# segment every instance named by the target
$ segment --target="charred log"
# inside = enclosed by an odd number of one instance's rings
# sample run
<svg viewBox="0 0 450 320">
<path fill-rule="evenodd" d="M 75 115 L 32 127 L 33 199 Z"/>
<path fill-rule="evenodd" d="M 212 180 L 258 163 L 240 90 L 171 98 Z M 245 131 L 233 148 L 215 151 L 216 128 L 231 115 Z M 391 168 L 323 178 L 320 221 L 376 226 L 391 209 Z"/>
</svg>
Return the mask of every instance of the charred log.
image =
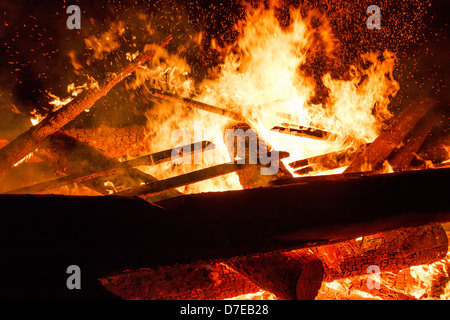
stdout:
<svg viewBox="0 0 450 320">
<path fill-rule="evenodd" d="M 364 152 L 357 157 L 344 172 L 348 173 L 374 170 L 382 163 L 413 129 L 420 120 L 436 103 L 435 99 L 420 97 L 414 101 L 395 119 L 391 123 L 386 130 L 381 133 L 377 139 L 370 144 L 370 146 L 365 149 Z"/>
</svg>

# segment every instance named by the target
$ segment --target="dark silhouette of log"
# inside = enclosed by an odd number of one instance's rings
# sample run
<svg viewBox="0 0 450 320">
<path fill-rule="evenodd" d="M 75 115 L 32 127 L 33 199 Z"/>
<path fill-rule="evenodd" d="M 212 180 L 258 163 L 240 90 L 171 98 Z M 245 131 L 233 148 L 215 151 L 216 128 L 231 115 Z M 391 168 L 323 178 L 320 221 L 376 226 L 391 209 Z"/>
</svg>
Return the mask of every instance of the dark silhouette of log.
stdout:
<svg viewBox="0 0 450 320">
<path fill-rule="evenodd" d="M 98 284 L 97 279 L 124 270 L 135 270 L 143 267 L 152 268 L 165 265 L 186 264 L 201 260 L 222 260 L 280 250 L 295 250 L 328 244 L 395 229 L 450 221 L 449 177 L 450 169 L 435 169 L 358 177 L 341 181 L 324 181 L 233 191 L 185 195 L 151 204 L 142 199 L 112 196 L 88 197 L 76 197 L 49 195 L 0 195 L 0 205 L 2 209 L 2 222 L 0 229 L 1 274 L 8 275 L 1 287 L 3 296 L 14 296 L 26 293 L 38 296 L 79 296 L 93 294 L 88 288 Z M 72 264 L 80 265 L 84 276 L 85 291 L 67 292 L 65 269 Z M 437 184 L 440 192 L 434 191 Z"/>
<path fill-rule="evenodd" d="M 419 97 L 414 101 L 395 119 L 391 123 L 386 130 L 385 130 L 371 143 L 369 147 L 352 162 L 344 172 L 348 173 L 375 170 L 378 165 L 382 164 L 392 152 L 413 129 L 420 120 L 436 103 L 435 99 L 423 97 Z"/>
<path fill-rule="evenodd" d="M 141 65 L 153 56 L 155 51 L 151 50 L 140 55 L 126 66 L 116 73 L 110 75 L 96 88 L 85 91 L 71 102 L 62 108 L 50 114 L 39 123 L 20 135 L 0 150 L 0 175 L 4 175 L 9 168 L 39 147 L 48 137 L 59 130 L 65 125 L 77 117 L 82 112 L 92 107 L 96 101 L 105 95 L 117 84 L 137 69 Z M 170 41 L 171 37 L 169 37 L 160 44 L 164 46 Z"/>
</svg>

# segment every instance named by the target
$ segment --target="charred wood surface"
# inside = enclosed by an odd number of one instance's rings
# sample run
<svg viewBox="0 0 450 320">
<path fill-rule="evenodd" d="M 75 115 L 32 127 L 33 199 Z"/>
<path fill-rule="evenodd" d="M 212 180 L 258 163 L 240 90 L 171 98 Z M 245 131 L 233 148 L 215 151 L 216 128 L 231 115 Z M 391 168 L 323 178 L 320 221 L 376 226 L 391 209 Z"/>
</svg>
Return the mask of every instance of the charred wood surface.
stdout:
<svg viewBox="0 0 450 320">
<path fill-rule="evenodd" d="M 145 126 L 137 125 L 118 127 L 109 127 L 103 125 L 97 128 L 83 128 L 63 129 L 62 131 L 66 134 L 76 139 L 81 142 L 88 144 L 100 150 L 106 156 L 113 158 L 124 156 L 137 156 L 143 154 L 152 152 L 151 147 L 151 143 L 152 136 L 148 136 L 148 131 Z"/>
<path fill-rule="evenodd" d="M 228 267 L 221 263 L 198 262 L 187 265 L 178 265 L 161 267 L 153 269 L 142 269 L 120 273 L 100 279 L 102 285 L 121 299 L 131 300 L 219 300 L 232 298 L 243 294 L 254 293 L 262 290 L 244 276 L 232 270 Z"/>
<path fill-rule="evenodd" d="M 391 123 L 386 130 L 381 133 L 348 167 L 344 172 L 347 173 L 376 170 L 377 166 L 381 164 L 391 154 L 394 149 L 398 147 L 404 138 L 412 131 L 415 126 L 436 103 L 435 99 L 423 97 L 419 97 L 414 101 L 395 119 Z"/>
<path fill-rule="evenodd" d="M 431 130 L 436 124 L 439 120 L 438 114 L 430 112 L 430 114 L 428 114 L 417 124 L 412 133 L 403 146 L 393 151 L 389 158 L 389 163 L 393 169 L 405 169 L 409 166 L 411 162 L 422 145 L 429 134 Z"/>
<path fill-rule="evenodd" d="M 380 291 L 372 290 L 385 299 L 392 299 L 396 297 L 402 299 L 411 298 L 406 293 L 402 292 L 405 288 L 405 281 L 399 276 L 393 282 L 392 275 L 399 270 L 413 266 L 432 263 L 441 260 L 446 256 L 448 245 L 446 233 L 440 225 L 394 230 L 365 237 L 357 241 L 353 240 L 340 242 L 336 244 L 296 250 L 237 257 L 219 262 L 199 262 L 183 265 L 175 265 L 156 268 L 151 268 L 122 272 L 103 278 L 101 284 L 110 291 L 124 299 L 172 299 L 180 300 L 225 299 L 265 290 L 273 294 L 279 299 L 295 299 L 310 300 L 316 298 L 330 299 L 321 281 L 329 282 L 352 278 L 352 289 L 367 291 L 367 275 L 369 266 L 378 266 L 384 283 L 391 282 L 389 286 L 397 290 L 395 295 L 386 286 Z"/>
</svg>

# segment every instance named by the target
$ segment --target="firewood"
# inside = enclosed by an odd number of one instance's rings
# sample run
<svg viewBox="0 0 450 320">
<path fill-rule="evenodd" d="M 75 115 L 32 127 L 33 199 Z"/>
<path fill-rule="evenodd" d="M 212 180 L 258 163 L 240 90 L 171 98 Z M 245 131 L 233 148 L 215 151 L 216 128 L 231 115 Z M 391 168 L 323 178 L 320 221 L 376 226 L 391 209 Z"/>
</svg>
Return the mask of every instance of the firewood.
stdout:
<svg viewBox="0 0 450 320">
<path fill-rule="evenodd" d="M 244 293 L 255 293 L 262 290 L 244 276 L 232 270 L 222 263 L 197 262 L 187 265 L 179 265 L 159 267 L 154 269 L 148 268 L 127 271 L 114 274 L 100 279 L 101 284 L 107 289 L 122 299 L 127 300 L 220 300 L 232 298 L 240 295 Z"/>
<path fill-rule="evenodd" d="M 281 299 L 314 299 L 321 285 L 322 280 L 329 281 L 367 273 L 368 268 L 373 265 L 377 266 L 384 271 L 397 271 L 406 267 L 434 262 L 440 260 L 446 256 L 448 247 L 448 241 L 446 233 L 440 225 L 401 229 L 368 236 L 359 241 L 352 240 L 329 245 L 291 251 L 262 254 L 249 257 L 239 257 L 227 262 L 233 269 L 243 274 L 261 288 L 271 292 Z M 298 279 L 302 272 L 309 266 L 310 275 Z M 299 290 L 299 282 L 304 282 L 302 286 L 303 294 Z"/>
<path fill-rule="evenodd" d="M 420 120 L 436 103 L 435 99 L 423 97 L 419 97 L 414 101 L 395 119 L 391 123 L 370 145 L 369 147 L 352 162 L 344 172 L 347 173 L 358 172 L 370 170 L 376 170 L 376 167 L 381 164 L 402 141 L 413 129 L 414 127 Z"/>
<path fill-rule="evenodd" d="M 237 164 L 225 163 L 184 174 L 162 180 L 147 183 L 134 188 L 117 193 L 118 195 L 129 196 L 134 196 L 139 195 L 139 196 L 156 194 L 190 184 L 213 178 L 218 176 L 227 174 L 244 169 L 249 166 L 255 166 L 248 164 Z"/>
<path fill-rule="evenodd" d="M 104 96 L 117 84 L 137 69 L 141 65 L 153 56 L 155 52 L 153 49 L 140 55 L 126 66 L 122 68 L 119 72 L 110 75 L 97 88 L 85 91 L 64 107 L 50 114 L 39 123 L 20 135 L 14 140 L 0 150 L 0 175 L 4 175 L 9 168 L 39 147 L 48 137 L 59 130 L 65 125 L 77 117 L 82 112 L 92 107 L 98 99 Z M 164 46 L 171 40 L 170 36 L 159 45 Z"/>
<path fill-rule="evenodd" d="M 88 128 L 73 128 L 69 129 L 63 128 L 62 131 L 66 134 L 80 141 L 98 149 L 105 155 L 111 158 L 114 158 L 126 156 L 139 156 L 143 154 L 147 154 L 153 152 L 151 149 L 151 141 L 152 137 L 147 135 L 148 129 L 143 125 L 136 125 L 117 127 L 111 127 L 102 125 L 98 127 Z"/>
<path fill-rule="evenodd" d="M 293 125 L 285 124 L 287 126 L 275 126 L 270 130 L 273 131 L 279 132 L 284 134 L 288 134 L 296 136 L 322 140 L 331 139 L 335 139 L 336 135 L 332 133 L 323 130 L 310 127 L 298 126 Z"/>
<path fill-rule="evenodd" d="M 50 136 L 44 145 L 38 149 L 38 155 L 49 163 L 59 172 L 66 175 L 82 175 L 87 172 L 99 172 L 108 171 L 120 165 L 119 161 L 107 157 L 94 148 L 88 145 L 79 142 L 75 139 L 61 132 L 57 132 Z M 153 177 L 135 168 L 129 168 L 123 172 L 115 173 L 82 182 L 82 184 L 102 194 L 109 194 L 115 190 L 125 189 L 139 186 L 143 183 L 158 180 Z M 175 196 L 181 193 L 172 191 L 165 195 L 160 196 Z M 104 184 L 112 184 L 109 188 Z"/>
<path fill-rule="evenodd" d="M 434 225 L 395 230 L 368 236 L 358 241 L 352 240 L 330 245 L 297 250 L 267 253 L 236 257 L 232 259 L 220 261 L 205 261 L 188 264 L 133 270 L 108 276 L 102 279 L 102 284 L 109 290 L 124 299 L 187 299 L 191 300 L 204 299 L 223 299 L 264 290 L 274 294 L 279 300 L 311 300 L 317 297 L 323 281 L 330 282 L 342 279 L 368 279 L 362 275 L 368 275 L 368 268 L 373 265 L 378 265 L 383 274 L 383 284 L 387 281 L 386 274 L 391 274 L 407 267 L 439 261 L 446 255 L 448 244 L 446 233 L 440 225 Z M 355 280 L 352 285 L 353 289 L 366 290 L 367 280 L 363 282 Z M 394 295 L 386 288 L 382 288 L 383 298 L 389 298 Z M 405 293 L 398 293 L 395 297 L 405 298 L 410 297 Z M 404 289 L 398 283 L 397 289 Z"/>
<path fill-rule="evenodd" d="M 323 273 L 322 263 L 314 255 L 303 252 L 301 253 L 291 253 L 287 254 L 279 253 L 269 253 L 258 256 L 246 258 L 237 258 L 226 262 L 231 268 L 239 273 L 244 275 L 259 287 L 276 295 L 278 299 L 285 300 L 313 300 L 317 294 L 322 282 L 324 274 Z"/>
<path fill-rule="evenodd" d="M 146 87 L 147 90 L 154 96 L 160 99 L 177 103 L 179 103 L 185 106 L 202 110 L 222 116 L 227 117 L 236 121 L 241 121 L 239 122 L 245 121 L 245 118 L 239 113 L 228 110 L 201 102 L 184 97 L 168 92 L 163 91 L 155 88 Z"/>
<path fill-rule="evenodd" d="M 291 178 L 292 176 L 285 166 L 283 162 L 280 160 L 289 156 L 290 155 L 284 152 L 279 152 L 279 157 L 271 164 L 279 168 L 275 175 L 261 175 L 260 167 L 256 166 L 250 166 L 237 172 L 241 186 L 245 189 L 257 188 L 269 185 L 274 180 L 286 178 Z M 265 150 L 270 150 L 271 146 L 265 141 L 246 123 L 231 123 L 226 127 L 225 132 L 228 130 L 242 130 L 246 133 L 252 134 L 257 138 L 253 146 L 248 139 L 245 140 L 244 155 L 238 154 L 238 143 L 237 138 L 234 138 L 234 151 L 228 150 L 229 154 L 232 159 L 239 157 L 244 157 L 249 159 L 251 156 L 258 157 L 261 148 L 265 148 Z M 250 150 L 251 147 L 256 147 L 255 150 Z"/>
<path fill-rule="evenodd" d="M 439 119 L 438 114 L 431 112 L 432 113 L 426 116 L 417 124 L 412 133 L 403 146 L 393 151 L 388 161 L 393 169 L 406 169 L 409 165 L 427 137 L 429 133 L 433 127 Z"/>
<path fill-rule="evenodd" d="M 356 147 L 350 147 L 346 149 L 321 155 L 295 161 L 288 164 L 294 169 L 301 168 L 294 173 L 300 174 L 307 173 L 311 171 L 322 169 L 323 170 L 329 170 L 336 169 L 340 167 L 344 166 L 350 161 L 355 158 L 362 153 L 365 148 L 367 148 L 368 144 L 364 144 Z"/>
<path fill-rule="evenodd" d="M 57 188 L 72 183 L 78 183 L 89 180 L 114 174 L 124 170 L 129 170 L 135 167 L 146 165 L 154 165 L 165 162 L 170 160 L 172 156 L 172 152 L 177 152 L 181 157 L 190 156 L 191 152 L 183 155 L 183 150 L 193 150 L 192 154 L 194 154 L 204 150 L 204 149 L 214 147 L 209 141 L 202 141 L 204 142 L 195 143 L 188 146 L 184 146 L 163 151 L 153 154 L 139 157 L 131 160 L 120 162 L 111 162 L 107 170 L 103 169 L 100 171 L 91 170 L 75 174 L 73 174 L 63 177 L 29 186 L 5 192 L 11 194 L 15 194 L 36 193 Z"/>
</svg>

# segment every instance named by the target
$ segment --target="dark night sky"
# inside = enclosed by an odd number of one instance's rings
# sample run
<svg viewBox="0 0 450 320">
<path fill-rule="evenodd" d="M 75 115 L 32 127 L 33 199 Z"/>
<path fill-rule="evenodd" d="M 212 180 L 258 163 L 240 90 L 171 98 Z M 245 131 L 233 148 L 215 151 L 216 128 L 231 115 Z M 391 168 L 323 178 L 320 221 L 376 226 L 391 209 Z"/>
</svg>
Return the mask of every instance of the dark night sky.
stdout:
<svg viewBox="0 0 450 320">
<path fill-rule="evenodd" d="M 101 1 L 3 0 L 1 5 L 0 34 L 2 49 L 0 53 L 0 78 L 1 104 L 13 103 L 24 112 L 37 107 L 43 110 L 49 108 L 46 90 L 62 94 L 69 83 L 79 80 L 70 62 L 68 51 L 77 52 L 81 62 L 88 56 L 84 43 L 84 38 L 102 33 L 113 21 L 124 20 L 128 29 L 126 36 L 135 35 L 138 46 L 164 37 L 170 33 L 175 36 L 168 50 L 176 53 L 181 44 L 185 45 L 183 55 L 192 66 L 194 78 L 201 79 L 206 75 L 208 69 L 218 63 L 218 54 L 208 46 L 212 37 L 221 44 L 231 42 L 237 35 L 232 26 L 245 16 L 243 5 L 238 1 L 175 1 L 171 0 L 141 1 Z M 386 48 L 396 52 L 399 59 L 396 75 L 402 89 L 392 103 L 394 109 L 400 108 L 418 92 L 436 93 L 448 102 L 448 90 L 444 86 L 448 81 L 449 68 L 448 63 L 449 42 L 445 37 L 447 30 L 446 14 L 450 11 L 448 1 L 431 1 L 430 7 L 423 1 L 394 0 L 390 1 L 343 0 L 303 1 L 282 1 L 278 13 L 281 23 L 288 23 L 288 4 L 295 6 L 301 3 L 326 10 L 335 34 L 344 48 L 342 57 L 344 66 L 356 59 L 360 53 L 372 50 L 382 51 Z M 371 4 L 379 4 L 382 10 L 382 30 L 371 32 L 365 26 L 367 15 L 364 9 Z M 67 30 L 65 7 L 72 4 L 78 4 L 82 11 L 82 30 Z M 135 18 L 138 12 L 152 16 L 156 32 L 150 39 Z M 107 108 L 120 108 L 125 103 L 118 92 L 99 102 L 97 109 Z M 85 71 L 95 76 L 100 76 L 110 69 L 106 62 L 122 59 L 114 54 L 105 59 L 105 65 L 92 66 Z M 205 34 L 201 46 L 187 45 L 189 38 L 201 31 Z M 124 37 L 122 44 L 125 48 L 132 42 Z M 317 72 L 327 72 L 321 69 L 318 63 Z"/>
</svg>

